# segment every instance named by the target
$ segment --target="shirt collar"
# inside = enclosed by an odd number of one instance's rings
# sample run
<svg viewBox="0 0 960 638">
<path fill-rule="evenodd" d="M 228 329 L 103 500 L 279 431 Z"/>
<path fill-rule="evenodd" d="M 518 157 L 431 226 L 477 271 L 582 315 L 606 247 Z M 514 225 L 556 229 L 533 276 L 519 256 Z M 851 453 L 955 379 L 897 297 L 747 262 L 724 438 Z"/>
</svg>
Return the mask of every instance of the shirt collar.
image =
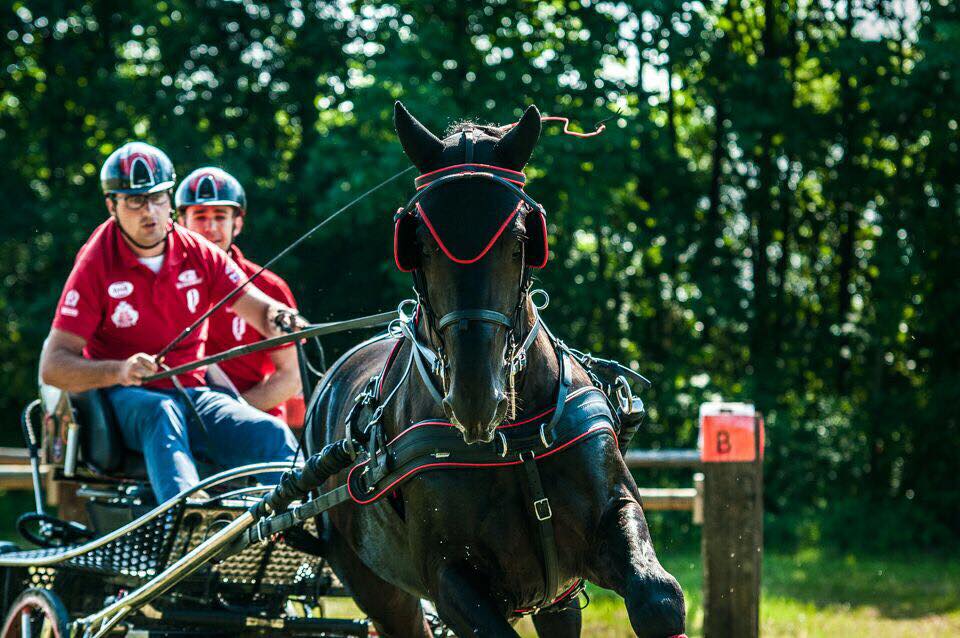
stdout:
<svg viewBox="0 0 960 638">
<path fill-rule="evenodd" d="M 117 256 L 122 266 L 129 269 L 142 265 L 137 255 L 130 246 L 120 230 L 115 217 L 108 221 L 111 225 L 111 233 Z M 186 257 L 186 250 L 176 225 L 171 222 L 172 227 L 167 234 L 163 253 L 165 257 L 163 270 L 174 267 L 183 261 Z"/>
</svg>

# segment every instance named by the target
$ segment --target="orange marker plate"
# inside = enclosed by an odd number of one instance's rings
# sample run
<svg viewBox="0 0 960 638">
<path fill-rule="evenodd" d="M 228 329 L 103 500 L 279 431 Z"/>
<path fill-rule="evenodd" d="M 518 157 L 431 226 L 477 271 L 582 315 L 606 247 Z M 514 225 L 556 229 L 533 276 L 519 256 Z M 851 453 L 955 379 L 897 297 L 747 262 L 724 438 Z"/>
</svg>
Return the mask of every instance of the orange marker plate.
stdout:
<svg viewBox="0 0 960 638">
<path fill-rule="evenodd" d="M 754 436 L 755 428 L 759 431 L 761 460 L 763 458 L 764 436 L 763 416 L 754 416 L 751 405 L 748 414 L 746 410 L 722 411 L 717 414 L 705 414 L 702 409 L 700 421 L 701 427 L 700 436 L 701 458 L 702 462 L 751 462 L 755 460 L 756 450 Z"/>
</svg>

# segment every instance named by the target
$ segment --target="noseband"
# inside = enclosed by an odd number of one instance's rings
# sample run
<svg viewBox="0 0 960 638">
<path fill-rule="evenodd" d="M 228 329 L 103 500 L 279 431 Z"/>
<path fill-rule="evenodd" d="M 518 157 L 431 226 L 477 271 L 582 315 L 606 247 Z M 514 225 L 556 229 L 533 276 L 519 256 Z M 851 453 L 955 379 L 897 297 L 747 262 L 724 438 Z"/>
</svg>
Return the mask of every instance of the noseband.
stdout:
<svg viewBox="0 0 960 638">
<path fill-rule="evenodd" d="M 413 273 L 415 291 L 417 295 L 417 309 L 401 320 L 401 332 L 414 343 L 413 355 L 422 378 L 434 399 L 440 404 L 443 399 L 426 370 L 438 375 L 445 392 L 448 363 L 446 359 L 443 344 L 444 331 L 454 325 L 465 331 L 470 322 L 488 323 L 507 331 L 507 343 L 504 354 L 504 364 L 509 370 L 511 378 L 526 366 L 526 354 L 540 330 L 539 314 L 535 313 L 534 324 L 519 346 L 514 334 L 521 328 L 521 321 L 525 300 L 530 292 L 530 269 L 544 267 L 546 260 L 546 233 L 544 207 L 522 190 L 526 177 L 520 172 L 494 166 L 472 163 L 474 142 L 472 131 L 463 131 L 465 163 L 443 168 L 422 175 L 414 179 L 417 191 L 395 215 L 395 257 L 399 269 Z M 528 226 L 539 223 L 537 238 L 542 248 L 541 258 L 534 265 L 528 262 L 527 241 L 523 242 L 524 249 L 518 300 L 512 317 L 498 311 L 489 309 L 466 309 L 451 311 L 437 318 L 431 307 L 425 280 L 411 252 L 416 226 L 424 222 L 447 256 L 457 263 L 472 263 L 480 259 L 492 246 L 519 212 L 524 203 L 527 208 Z M 433 227 L 419 203 L 427 194 L 445 185 L 464 180 L 482 180 L 494 183 L 516 195 L 520 201 L 515 209 L 480 254 L 472 259 L 459 259 L 453 256 Z M 441 346 L 434 352 L 417 338 L 415 322 L 420 310 L 440 339 Z"/>
</svg>

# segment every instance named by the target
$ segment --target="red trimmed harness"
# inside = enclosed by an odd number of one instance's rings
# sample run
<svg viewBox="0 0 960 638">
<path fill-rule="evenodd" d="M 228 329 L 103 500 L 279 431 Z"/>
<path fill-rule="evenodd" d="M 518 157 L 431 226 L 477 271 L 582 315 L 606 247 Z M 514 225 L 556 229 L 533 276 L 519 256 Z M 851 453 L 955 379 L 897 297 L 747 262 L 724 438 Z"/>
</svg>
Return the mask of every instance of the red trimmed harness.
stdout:
<svg viewBox="0 0 960 638">
<path fill-rule="evenodd" d="M 552 522 L 553 512 L 540 480 L 537 462 L 596 436 L 609 435 L 616 441 L 617 435 L 609 405 L 601 390 L 589 385 L 567 393 L 563 388 L 569 384 L 569 374 L 564 374 L 561 381 L 557 405 L 497 427 L 497 436 L 492 443 L 467 446 L 454 426 L 448 421 L 429 419 L 412 424 L 386 443 L 376 432 L 369 432 L 368 458 L 350 468 L 345 486 L 349 499 L 358 505 L 369 505 L 393 493 L 409 479 L 423 472 L 465 469 L 499 469 L 522 466 L 528 482 L 527 494 L 539 530 L 545 570 L 545 600 L 535 607 L 515 609 L 516 614 L 534 613 L 549 607 L 556 608 L 573 599 L 583 590 L 583 579 L 578 579 L 561 587 Z M 396 360 L 399 346 L 395 344 L 381 373 L 381 380 Z M 371 428 L 383 430 L 375 421 Z"/>
<path fill-rule="evenodd" d="M 527 179 L 522 172 L 485 164 L 468 162 L 441 168 L 424 174 L 415 179 L 416 192 L 406 206 L 398 209 L 394 217 L 394 257 L 397 268 L 404 272 L 411 272 L 419 266 L 415 233 L 418 222 L 422 221 L 447 257 L 461 265 L 474 263 L 482 258 L 517 218 L 525 204 L 527 208 L 525 223 L 527 238 L 525 255 L 527 268 L 539 269 L 546 266 L 549 254 L 545 213 L 543 207 L 523 191 Z M 498 184 L 516 194 L 519 201 L 480 252 L 473 256 L 455 256 L 453 251 L 443 239 L 421 204 L 422 198 L 432 189 L 451 182 L 464 179 L 485 179 Z"/>
</svg>

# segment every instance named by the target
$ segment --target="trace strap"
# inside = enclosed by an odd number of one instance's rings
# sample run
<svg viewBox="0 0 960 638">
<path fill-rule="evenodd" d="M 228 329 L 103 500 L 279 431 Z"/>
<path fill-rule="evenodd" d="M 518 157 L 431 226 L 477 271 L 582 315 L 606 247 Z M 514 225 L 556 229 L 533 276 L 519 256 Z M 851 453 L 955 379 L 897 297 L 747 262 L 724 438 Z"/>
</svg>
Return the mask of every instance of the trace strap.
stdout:
<svg viewBox="0 0 960 638">
<path fill-rule="evenodd" d="M 398 318 L 397 310 L 373 315 L 335 322 L 316 324 L 300 331 L 233 348 L 187 364 L 168 369 L 142 379 L 143 383 L 174 377 L 211 364 L 231 359 L 251 353 L 310 338 L 353 330 L 384 326 L 389 324 Z"/>
</svg>

